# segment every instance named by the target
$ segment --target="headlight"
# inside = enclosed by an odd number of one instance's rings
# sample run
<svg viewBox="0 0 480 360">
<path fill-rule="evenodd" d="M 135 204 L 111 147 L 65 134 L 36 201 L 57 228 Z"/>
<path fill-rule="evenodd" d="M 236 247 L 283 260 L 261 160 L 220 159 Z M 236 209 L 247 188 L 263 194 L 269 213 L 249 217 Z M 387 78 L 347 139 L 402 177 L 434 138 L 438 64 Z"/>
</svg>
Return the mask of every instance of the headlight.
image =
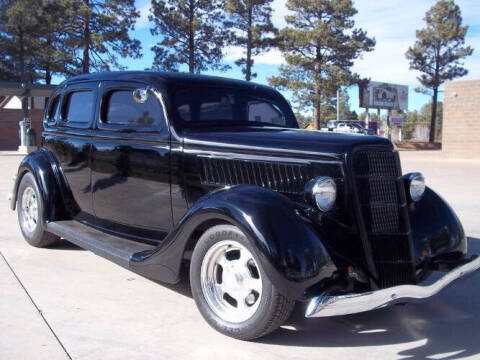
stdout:
<svg viewBox="0 0 480 360">
<path fill-rule="evenodd" d="M 406 175 L 407 179 L 407 184 L 409 193 L 411 200 L 415 201 L 415 202 L 419 201 L 422 197 L 424 193 L 425 189 L 425 181 L 424 176 L 420 173 L 412 173 Z"/>
<path fill-rule="evenodd" d="M 333 179 L 329 177 L 319 177 L 311 180 L 306 184 L 305 191 L 306 196 L 308 201 L 313 204 L 317 206 L 319 210 L 324 211 L 324 212 L 330 210 L 333 206 L 335 202 L 336 198 L 336 185 Z"/>
</svg>

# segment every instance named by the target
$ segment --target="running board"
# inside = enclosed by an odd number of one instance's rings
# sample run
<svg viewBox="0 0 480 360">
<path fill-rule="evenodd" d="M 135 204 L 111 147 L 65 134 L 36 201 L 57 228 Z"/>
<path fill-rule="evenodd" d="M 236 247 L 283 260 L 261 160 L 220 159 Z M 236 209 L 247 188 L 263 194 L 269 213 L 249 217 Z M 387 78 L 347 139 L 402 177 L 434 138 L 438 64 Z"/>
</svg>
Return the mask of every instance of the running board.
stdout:
<svg viewBox="0 0 480 360">
<path fill-rule="evenodd" d="M 89 226 L 73 220 L 68 221 L 61 221 L 51 222 L 46 224 L 46 230 L 71 242 L 80 247 L 91 251 L 97 255 L 105 258 L 119 265 L 128 269 L 130 260 L 134 253 L 152 250 L 156 248 L 155 246 L 130 240 L 112 235 L 106 233 Z"/>
</svg>

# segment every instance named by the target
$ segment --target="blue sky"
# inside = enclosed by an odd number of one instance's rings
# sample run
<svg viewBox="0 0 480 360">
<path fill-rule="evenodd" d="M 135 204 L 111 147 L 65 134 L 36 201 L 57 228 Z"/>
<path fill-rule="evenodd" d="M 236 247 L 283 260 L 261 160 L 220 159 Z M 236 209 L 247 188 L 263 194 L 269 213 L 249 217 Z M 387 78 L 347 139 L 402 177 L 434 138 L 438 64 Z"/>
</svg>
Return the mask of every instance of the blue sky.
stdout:
<svg viewBox="0 0 480 360">
<path fill-rule="evenodd" d="M 416 93 L 412 90 L 419 85 L 416 79 L 419 73 L 409 70 L 408 62 L 404 55 L 406 51 L 415 41 L 415 30 L 424 26 L 423 19 L 425 12 L 436 2 L 431 0 L 354 0 L 358 13 L 355 17 L 356 26 L 363 28 L 371 36 L 375 37 L 377 43 L 374 51 L 365 54 L 355 62 L 353 69 L 363 77 L 370 78 L 374 81 L 378 81 L 409 85 L 409 110 L 419 109 L 429 101 L 429 97 Z M 465 61 L 465 65 L 470 73 L 461 80 L 480 79 L 480 0 L 456 0 L 462 11 L 464 23 L 469 25 L 466 43 L 474 48 L 474 54 Z M 123 59 L 121 63 L 131 70 L 142 70 L 151 66 L 153 59 L 153 54 L 150 49 L 160 38 L 151 35 L 150 30 L 151 25 L 148 20 L 150 0 L 137 0 L 136 5 L 142 14 L 132 35 L 141 41 L 143 56 L 140 60 Z M 254 81 L 266 84 L 268 77 L 278 74 L 278 66 L 284 62 L 282 55 L 277 50 L 273 50 L 256 58 L 254 70 L 259 76 Z M 241 56 L 241 50 L 231 46 L 225 50 L 225 62 L 231 65 L 232 69 L 226 72 L 208 72 L 209 74 L 242 79 L 242 74 L 239 68 L 233 62 Z M 280 28 L 285 26 L 284 17 L 287 13 L 286 0 L 273 0 L 273 23 Z M 358 89 L 352 86 L 349 90 L 351 107 L 358 112 L 364 111 L 358 108 Z"/>
</svg>

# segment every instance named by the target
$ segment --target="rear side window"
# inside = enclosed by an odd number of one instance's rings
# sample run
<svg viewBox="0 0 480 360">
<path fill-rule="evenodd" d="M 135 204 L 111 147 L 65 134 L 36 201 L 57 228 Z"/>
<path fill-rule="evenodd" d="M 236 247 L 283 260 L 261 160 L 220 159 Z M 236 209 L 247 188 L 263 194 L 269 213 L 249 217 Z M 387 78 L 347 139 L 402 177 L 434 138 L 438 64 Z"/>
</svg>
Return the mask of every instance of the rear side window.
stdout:
<svg viewBox="0 0 480 360">
<path fill-rule="evenodd" d="M 163 123 L 163 110 L 158 100 L 150 94 L 144 103 L 137 103 L 133 97 L 133 89 L 129 90 L 113 90 L 106 94 L 106 108 L 104 108 L 102 119 L 104 123 L 111 125 L 118 125 L 124 127 L 142 128 L 157 127 Z"/>
<path fill-rule="evenodd" d="M 89 124 L 91 118 L 94 105 L 94 96 L 93 91 L 83 90 L 81 91 L 75 91 L 68 94 L 66 102 L 65 109 L 64 117 L 67 123 Z"/>
<path fill-rule="evenodd" d="M 48 110 L 47 117 L 48 122 L 53 122 L 56 120 L 56 116 L 58 109 L 59 105 L 60 95 L 56 95 L 53 99 Z"/>
<path fill-rule="evenodd" d="M 230 126 L 234 125 L 255 126 L 274 126 L 297 128 L 298 125 L 287 103 L 270 92 L 263 92 L 259 90 L 252 91 L 244 88 L 200 87 L 179 89 L 174 95 L 174 114 L 183 126 L 189 127 L 200 126 Z"/>
<path fill-rule="evenodd" d="M 283 114 L 276 105 L 268 102 L 260 101 L 251 101 L 248 105 L 248 117 L 249 121 L 261 123 L 269 123 L 278 125 L 285 126 L 286 122 Z"/>
</svg>

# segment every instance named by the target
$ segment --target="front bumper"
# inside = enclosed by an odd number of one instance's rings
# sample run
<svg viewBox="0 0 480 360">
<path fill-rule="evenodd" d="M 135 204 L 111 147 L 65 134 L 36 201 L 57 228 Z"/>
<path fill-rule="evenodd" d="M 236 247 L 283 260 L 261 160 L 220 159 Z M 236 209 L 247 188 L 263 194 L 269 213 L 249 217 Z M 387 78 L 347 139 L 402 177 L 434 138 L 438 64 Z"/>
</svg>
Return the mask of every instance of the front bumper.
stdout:
<svg viewBox="0 0 480 360">
<path fill-rule="evenodd" d="M 450 271 L 432 284 L 426 286 L 418 285 L 402 285 L 364 293 L 337 295 L 324 295 L 315 297 L 310 301 L 305 314 L 306 317 L 324 317 L 357 313 L 376 309 L 397 303 L 406 302 L 420 302 L 433 296 L 455 281 L 466 276 L 471 274 L 480 269 L 480 257 L 476 257 L 467 263 Z"/>
</svg>

